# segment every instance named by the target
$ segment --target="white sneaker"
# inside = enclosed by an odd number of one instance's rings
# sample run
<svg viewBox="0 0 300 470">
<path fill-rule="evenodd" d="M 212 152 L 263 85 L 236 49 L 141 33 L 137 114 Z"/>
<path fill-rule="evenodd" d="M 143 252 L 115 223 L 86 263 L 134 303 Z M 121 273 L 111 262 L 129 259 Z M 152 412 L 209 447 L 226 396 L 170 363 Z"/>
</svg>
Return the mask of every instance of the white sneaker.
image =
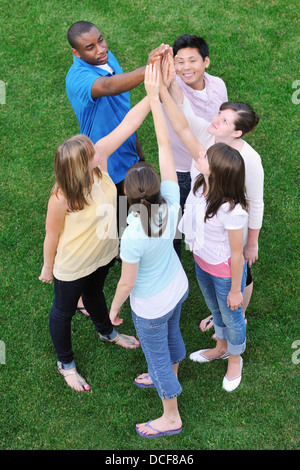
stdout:
<svg viewBox="0 0 300 470">
<path fill-rule="evenodd" d="M 194 361 L 202 363 L 220 359 L 228 359 L 229 355 L 229 353 L 227 352 L 219 357 L 214 359 L 209 358 L 203 355 L 204 352 L 209 350 L 207 349 L 203 349 L 198 351 L 197 351 L 190 354 L 189 358 Z"/>
<path fill-rule="evenodd" d="M 241 357 L 241 371 L 240 375 L 232 379 L 229 379 L 226 374 L 223 379 L 223 389 L 224 389 L 228 392 L 230 392 L 236 389 L 239 385 L 241 381 L 242 376 L 243 360 Z"/>
</svg>

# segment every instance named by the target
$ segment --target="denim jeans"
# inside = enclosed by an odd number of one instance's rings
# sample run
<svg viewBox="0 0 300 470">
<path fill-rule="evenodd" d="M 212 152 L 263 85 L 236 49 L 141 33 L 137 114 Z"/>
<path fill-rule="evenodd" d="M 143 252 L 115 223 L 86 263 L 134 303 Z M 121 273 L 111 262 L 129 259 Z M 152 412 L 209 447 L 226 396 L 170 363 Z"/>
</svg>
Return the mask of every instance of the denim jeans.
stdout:
<svg viewBox="0 0 300 470">
<path fill-rule="evenodd" d="M 191 189 L 191 179 L 190 172 L 177 172 L 178 184 L 179 184 L 180 192 L 180 199 L 181 213 L 178 221 L 178 223 L 183 213 L 186 200 L 189 193 Z M 174 241 L 174 248 L 176 252 L 178 255 L 179 259 L 181 259 L 181 246 L 182 234 L 177 228 L 177 230 Z"/>
<path fill-rule="evenodd" d="M 231 278 L 222 278 L 216 277 L 202 270 L 197 263 L 195 263 L 197 280 L 205 300 L 206 304 L 212 315 L 213 319 L 216 336 L 221 340 L 226 339 L 228 347 L 228 352 L 233 355 L 239 355 L 243 353 L 246 347 L 246 327 L 244 318 L 241 307 L 235 310 L 231 310 L 227 305 L 227 297 L 231 287 Z M 244 263 L 241 290 L 243 293 L 245 286 L 247 271 L 246 263 Z"/>
<path fill-rule="evenodd" d="M 172 365 L 178 364 L 185 358 L 186 352 L 184 342 L 180 330 L 180 319 L 182 303 L 188 297 L 188 289 L 187 291 L 175 307 L 175 308 L 163 316 L 158 318 L 149 320 L 138 316 L 132 311 L 132 315 L 136 331 L 148 365 L 148 372 L 152 380 L 161 399 L 170 399 L 178 396 L 182 390 L 181 386 L 174 372 Z"/>
<path fill-rule="evenodd" d="M 78 301 L 81 295 L 84 306 L 88 312 L 93 323 L 97 331 L 103 335 L 110 335 L 112 339 L 116 334 L 109 317 L 105 297 L 103 291 L 104 282 L 108 274 L 110 267 L 114 264 L 114 260 L 107 265 L 99 268 L 94 272 L 87 276 L 74 281 L 61 281 L 54 278 L 54 288 L 55 296 L 49 319 L 49 324 L 50 332 L 54 345 L 58 360 L 63 365 L 66 370 L 75 367 L 74 357 L 72 349 L 71 334 L 71 321 L 76 311 Z"/>
</svg>

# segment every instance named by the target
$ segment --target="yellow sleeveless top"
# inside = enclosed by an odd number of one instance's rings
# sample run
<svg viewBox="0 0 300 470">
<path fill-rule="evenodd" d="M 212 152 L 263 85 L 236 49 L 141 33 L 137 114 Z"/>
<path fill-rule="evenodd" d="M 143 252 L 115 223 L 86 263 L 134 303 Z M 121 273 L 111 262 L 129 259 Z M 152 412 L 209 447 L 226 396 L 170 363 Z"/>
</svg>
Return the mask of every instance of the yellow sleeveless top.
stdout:
<svg viewBox="0 0 300 470">
<path fill-rule="evenodd" d="M 83 210 L 76 212 L 67 212 L 65 218 L 63 227 L 59 237 L 59 241 L 53 269 L 53 273 L 56 279 L 64 281 L 70 281 L 82 278 L 90 274 L 100 267 L 109 263 L 118 253 L 119 239 L 118 239 L 116 215 L 116 188 L 108 173 L 102 171 L 102 178 L 98 179 L 96 175 L 88 201 L 89 205 L 85 206 Z"/>
</svg>

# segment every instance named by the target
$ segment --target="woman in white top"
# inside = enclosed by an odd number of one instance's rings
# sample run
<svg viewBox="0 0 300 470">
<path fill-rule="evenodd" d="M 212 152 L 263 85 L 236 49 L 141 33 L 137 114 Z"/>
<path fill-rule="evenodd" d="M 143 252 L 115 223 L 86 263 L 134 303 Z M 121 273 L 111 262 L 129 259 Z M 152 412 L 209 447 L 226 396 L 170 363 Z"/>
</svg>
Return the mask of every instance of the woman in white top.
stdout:
<svg viewBox="0 0 300 470">
<path fill-rule="evenodd" d="M 161 180 L 152 166 L 145 162 L 138 162 L 130 168 L 125 179 L 125 190 L 130 206 L 137 211 L 128 215 L 128 226 L 125 230 L 121 240 L 120 256 L 122 260 L 122 272 L 111 307 L 110 318 L 115 326 L 123 321 L 118 317 L 121 307 L 129 295 L 133 321 L 148 365 L 148 374 L 142 374 L 134 380 L 138 387 L 155 387 L 163 405 L 163 414 L 159 418 L 136 425 L 136 432 L 143 437 L 150 438 L 179 433 L 183 427 L 178 409 L 177 397 L 182 391 L 178 378 L 178 366 L 185 356 L 185 348 L 179 325 L 182 304 L 188 294 L 188 280 L 173 245 L 178 220 L 179 206 L 179 187 L 170 142 L 170 136 L 159 99 L 159 67 L 146 66 L 145 85 L 150 102 L 157 137 Z"/>
<path fill-rule="evenodd" d="M 196 351 L 190 355 L 190 359 L 201 363 L 219 359 L 229 358 L 227 372 L 223 380 L 223 389 L 231 391 L 238 387 L 241 380 L 242 364 L 241 354 L 244 352 L 246 344 L 246 328 L 241 306 L 246 278 L 246 266 L 243 255 L 243 231 L 248 219 L 246 198 L 244 193 L 245 171 L 244 161 L 238 151 L 223 143 L 216 143 L 206 151 L 200 152 L 199 157 L 195 164 L 200 173 L 192 182 L 192 189 L 187 199 L 184 213 L 178 227 L 185 235 L 185 239 L 193 252 L 195 260 L 196 277 L 207 305 L 213 316 L 217 340 L 215 348 Z"/>
<path fill-rule="evenodd" d="M 247 262 L 247 280 L 244 294 L 243 309 L 244 316 L 251 297 L 253 285 L 250 267 L 258 258 L 258 240 L 263 218 L 264 204 L 263 197 L 264 173 L 260 156 L 242 137 L 247 133 L 253 130 L 260 119 L 248 104 L 237 102 L 227 102 L 222 105 L 219 112 L 210 124 L 203 119 L 195 115 L 188 102 L 176 84 L 174 65 L 170 53 L 163 60 L 163 76 L 166 87 L 161 88 L 161 99 L 170 123 L 196 161 L 200 151 L 205 150 L 215 143 L 224 142 L 239 151 L 244 160 L 246 173 L 245 180 L 246 195 L 249 208 L 248 228 L 245 232 L 244 255 Z M 203 331 L 213 325 L 211 316 L 202 321 L 199 326 Z M 192 163 L 191 174 L 192 178 L 197 174 L 197 170 Z M 172 98 L 167 88 L 172 82 Z"/>
</svg>

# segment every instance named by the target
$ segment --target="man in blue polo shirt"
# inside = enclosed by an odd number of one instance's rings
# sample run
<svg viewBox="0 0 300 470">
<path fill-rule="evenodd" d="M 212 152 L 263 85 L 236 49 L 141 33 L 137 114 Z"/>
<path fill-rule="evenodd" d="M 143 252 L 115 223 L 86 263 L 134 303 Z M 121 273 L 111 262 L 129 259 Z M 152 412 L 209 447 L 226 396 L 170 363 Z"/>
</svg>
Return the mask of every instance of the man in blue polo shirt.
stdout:
<svg viewBox="0 0 300 470">
<path fill-rule="evenodd" d="M 73 63 L 66 76 L 66 88 L 67 94 L 80 126 L 80 133 L 88 136 L 94 143 L 114 130 L 120 123 L 131 108 L 129 92 L 143 81 L 146 65 L 133 71 L 123 73 L 118 61 L 108 49 L 108 45 L 97 27 L 92 22 L 80 21 L 73 24 L 69 29 L 67 35 L 73 57 Z M 118 195 L 118 223 L 119 221 L 119 196 L 123 194 L 123 182 L 129 168 L 143 156 L 139 142 L 134 133 L 108 158 L 108 173 L 117 187 Z M 166 49 L 165 45 L 163 44 L 148 55 L 148 63 L 160 58 Z M 87 316 L 88 314 L 82 305 L 82 298 L 78 304 L 78 309 Z M 124 220 L 120 222 L 119 232 L 126 226 L 127 210 Z"/>
<path fill-rule="evenodd" d="M 123 73 L 118 61 L 108 49 L 108 45 L 97 27 L 92 23 L 80 20 L 69 28 L 67 36 L 72 49 L 73 61 L 66 77 L 66 88 L 67 94 L 80 126 L 80 132 L 88 136 L 94 143 L 117 127 L 131 107 L 129 91 L 141 83 L 144 79 L 145 66 L 130 72 Z M 108 172 L 117 187 L 123 182 L 128 170 L 139 158 L 143 158 L 139 143 L 134 133 L 121 146 L 117 151 L 112 154 L 108 160 Z M 149 54 L 148 62 L 155 60 L 164 51 L 164 44 Z"/>
</svg>

